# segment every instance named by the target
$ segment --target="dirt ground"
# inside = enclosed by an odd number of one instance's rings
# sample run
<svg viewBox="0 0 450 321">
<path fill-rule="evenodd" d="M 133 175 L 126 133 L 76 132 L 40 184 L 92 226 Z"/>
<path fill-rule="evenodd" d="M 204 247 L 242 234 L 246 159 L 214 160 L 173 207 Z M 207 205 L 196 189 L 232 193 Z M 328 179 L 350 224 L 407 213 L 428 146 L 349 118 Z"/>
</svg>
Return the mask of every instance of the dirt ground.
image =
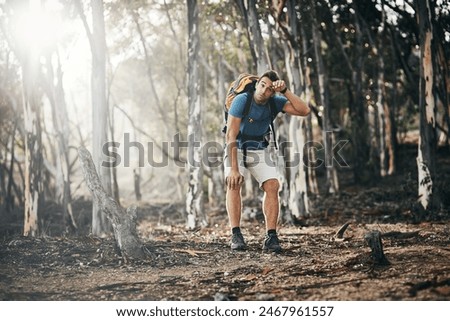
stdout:
<svg viewBox="0 0 450 321">
<path fill-rule="evenodd" d="M 379 180 L 370 186 L 359 187 L 343 182 L 341 194 L 312 199 L 312 216 L 295 225 L 280 225 L 279 234 L 283 249 L 282 254 L 268 254 L 261 250 L 265 224 L 261 215 L 244 219 L 242 228 L 250 249 L 243 252 L 232 252 L 229 247 L 229 232 L 225 211 L 216 209 L 208 209 L 212 227 L 191 231 L 186 231 L 179 204 L 140 204 L 138 229 L 141 239 L 152 254 L 149 259 L 137 262 L 124 262 L 118 254 L 113 239 L 88 236 L 50 236 L 43 238 L 26 238 L 3 229 L 0 241 L 0 300 L 85 300 L 89 301 L 116 300 L 245 300 L 249 301 L 296 300 L 450 300 L 450 219 L 448 194 L 450 183 L 450 161 L 447 154 L 439 162 L 442 169 L 439 183 L 442 207 L 425 216 L 415 207 L 414 169 L 401 169 L 397 175 Z M 363 236 L 371 230 L 381 231 L 384 250 L 388 264 L 375 264 Z M 76 213 L 90 213 L 89 202 L 78 202 L 75 207 Z M 345 222 L 351 223 L 341 238 L 336 233 Z"/>
</svg>

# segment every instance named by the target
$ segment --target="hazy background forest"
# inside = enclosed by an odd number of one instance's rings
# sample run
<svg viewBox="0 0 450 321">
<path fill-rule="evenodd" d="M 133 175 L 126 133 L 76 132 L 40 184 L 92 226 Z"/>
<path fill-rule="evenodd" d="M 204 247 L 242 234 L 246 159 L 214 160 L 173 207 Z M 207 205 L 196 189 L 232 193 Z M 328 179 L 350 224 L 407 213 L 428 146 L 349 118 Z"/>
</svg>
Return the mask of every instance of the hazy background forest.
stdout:
<svg viewBox="0 0 450 321">
<path fill-rule="evenodd" d="M 283 223 L 296 222 L 317 213 L 310 200 L 340 193 L 344 172 L 346 185 L 363 189 L 397 172 L 401 163 L 408 162 L 418 169 L 412 176 L 405 177 L 415 194 L 412 208 L 425 215 L 448 211 L 448 182 L 435 183 L 440 174 L 435 152 L 449 149 L 449 103 L 450 7 L 447 1 L 410 0 L 195 1 L 159 0 L 151 1 L 16 0 L 0 2 L 0 205 L 3 236 L 19 233 L 32 236 L 60 233 L 53 226 L 64 226 L 63 233 L 76 233 L 83 225 L 96 236 L 111 231 L 107 221 L 95 205 L 91 215 L 79 207 L 93 199 L 84 180 L 77 149 L 84 146 L 92 153 L 95 164 L 115 165 L 97 167 L 104 189 L 123 206 L 134 204 L 183 204 L 177 209 L 189 228 L 208 225 L 210 212 L 225 209 L 222 170 L 214 157 L 201 161 L 201 166 L 194 166 L 190 160 L 198 160 L 209 146 L 208 155 L 220 155 L 223 144 L 223 103 L 228 85 L 240 72 L 259 73 L 269 68 L 277 70 L 293 90 L 309 103 L 313 111 L 309 117 L 302 119 L 279 118 L 277 122 L 277 140 L 285 143 L 279 152 L 285 162 L 302 159 L 304 165 L 284 168 L 282 200 Z M 416 146 L 415 157 L 399 159 L 399 148 L 405 144 Z M 245 195 L 253 199 L 259 190 L 247 183 Z"/>
</svg>

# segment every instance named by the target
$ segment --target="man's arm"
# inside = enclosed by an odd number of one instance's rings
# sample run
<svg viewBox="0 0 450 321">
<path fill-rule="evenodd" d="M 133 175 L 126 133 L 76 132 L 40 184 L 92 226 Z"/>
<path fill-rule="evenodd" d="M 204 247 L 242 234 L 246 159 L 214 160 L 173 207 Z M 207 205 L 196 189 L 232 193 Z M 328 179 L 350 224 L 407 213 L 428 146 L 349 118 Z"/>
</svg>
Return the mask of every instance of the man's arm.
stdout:
<svg viewBox="0 0 450 321">
<path fill-rule="evenodd" d="M 279 92 L 283 94 L 288 100 L 284 106 L 283 109 L 284 112 L 295 116 L 306 116 L 310 113 L 310 109 L 306 102 L 305 102 L 298 96 L 292 92 L 288 89 L 284 80 L 276 80 L 272 85 L 275 92 Z"/>
<path fill-rule="evenodd" d="M 229 176 L 226 179 L 226 183 L 229 189 L 238 189 L 243 182 L 243 178 L 239 171 L 237 152 L 237 148 L 238 148 L 236 139 L 240 128 L 241 118 L 235 117 L 229 114 L 228 116 L 226 138 L 226 142 L 227 154 L 229 158 L 231 169 Z"/>
<path fill-rule="evenodd" d="M 293 93 L 292 93 L 288 88 L 284 94 L 285 96 L 288 100 L 284 106 L 283 111 L 291 115 L 298 116 L 306 116 L 310 113 L 310 109 L 306 102 L 301 99 L 300 97 Z"/>
</svg>

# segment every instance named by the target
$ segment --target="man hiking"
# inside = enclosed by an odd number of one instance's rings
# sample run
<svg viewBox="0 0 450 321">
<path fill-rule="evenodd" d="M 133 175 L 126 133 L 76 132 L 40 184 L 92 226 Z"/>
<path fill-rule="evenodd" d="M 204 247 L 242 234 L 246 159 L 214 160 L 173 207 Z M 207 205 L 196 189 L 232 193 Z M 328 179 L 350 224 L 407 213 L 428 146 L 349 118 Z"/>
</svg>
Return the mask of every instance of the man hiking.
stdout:
<svg viewBox="0 0 450 321">
<path fill-rule="evenodd" d="M 225 177 L 227 189 L 226 198 L 226 207 L 232 232 L 231 245 L 231 250 L 246 250 L 247 246 L 240 229 L 242 204 L 241 199 L 241 188 L 244 181 L 244 174 L 247 170 L 255 179 L 264 193 L 262 208 L 265 217 L 266 235 L 263 244 L 263 250 L 278 253 L 282 251 L 277 234 L 277 225 L 279 213 L 279 194 L 280 186 L 275 162 L 271 158 L 267 148 L 269 144 L 268 138 L 274 119 L 280 111 L 295 116 L 307 116 L 310 112 L 308 105 L 298 96 L 288 89 L 284 80 L 280 79 L 276 71 L 269 70 L 259 77 L 253 88 L 234 97 L 227 115 L 225 162 Z"/>
</svg>

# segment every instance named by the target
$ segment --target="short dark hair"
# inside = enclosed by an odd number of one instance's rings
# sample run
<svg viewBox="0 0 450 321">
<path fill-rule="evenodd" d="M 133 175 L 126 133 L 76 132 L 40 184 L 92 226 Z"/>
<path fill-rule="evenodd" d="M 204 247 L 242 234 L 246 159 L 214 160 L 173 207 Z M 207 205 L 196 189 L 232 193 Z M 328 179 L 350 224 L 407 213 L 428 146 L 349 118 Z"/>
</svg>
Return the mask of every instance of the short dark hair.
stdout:
<svg viewBox="0 0 450 321">
<path fill-rule="evenodd" d="M 265 72 L 264 72 L 259 79 L 260 80 L 265 77 L 269 78 L 272 82 L 275 81 L 280 80 L 280 78 L 277 72 L 273 70 L 269 70 Z"/>
</svg>

